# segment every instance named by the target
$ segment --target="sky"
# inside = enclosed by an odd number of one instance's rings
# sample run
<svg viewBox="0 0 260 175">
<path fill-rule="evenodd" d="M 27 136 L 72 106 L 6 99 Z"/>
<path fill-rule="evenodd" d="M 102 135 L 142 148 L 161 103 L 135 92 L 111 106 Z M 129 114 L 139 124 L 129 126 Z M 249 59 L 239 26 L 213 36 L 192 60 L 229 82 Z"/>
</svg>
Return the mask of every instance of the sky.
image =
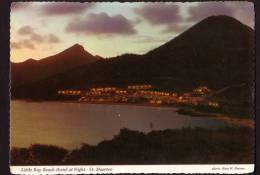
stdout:
<svg viewBox="0 0 260 175">
<path fill-rule="evenodd" d="M 10 38 L 11 58 L 11 62 L 22 62 L 31 58 L 38 60 L 56 54 L 77 43 L 82 45 L 87 51 L 94 55 L 99 55 L 105 58 L 113 57 L 127 53 L 143 54 L 163 44 L 177 36 L 206 17 L 214 15 L 227 15 L 235 18 L 254 29 L 254 7 L 253 3 L 244 1 L 230 2 L 138 2 L 131 3 L 107 2 L 86 3 L 72 2 L 13 2 L 11 6 L 10 28 L 11 40 Z"/>
</svg>

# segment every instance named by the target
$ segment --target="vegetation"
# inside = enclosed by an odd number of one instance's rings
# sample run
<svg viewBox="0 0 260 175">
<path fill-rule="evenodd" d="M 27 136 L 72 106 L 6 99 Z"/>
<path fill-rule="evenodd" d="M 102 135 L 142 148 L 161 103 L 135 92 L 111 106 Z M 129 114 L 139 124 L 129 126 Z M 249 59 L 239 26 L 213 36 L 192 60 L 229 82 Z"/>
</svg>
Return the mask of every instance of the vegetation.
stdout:
<svg viewBox="0 0 260 175">
<path fill-rule="evenodd" d="M 46 145 L 35 144 L 27 148 L 13 148 L 11 151 L 11 160 L 12 164 L 16 164 L 21 165 L 19 164 L 32 165 L 42 165 L 40 164 L 47 165 L 47 164 L 52 165 L 61 164 L 63 160 L 68 153 L 68 151 L 63 148 L 57 147 L 58 146 Z"/>
<path fill-rule="evenodd" d="M 94 146 L 86 144 L 82 144 L 80 148 L 69 151 L 59 147 L 46 145 L 33 145 L 28 148 L 13 148 L 11 151 L 11 165 L 50 165 L 69 164 L 67 165 L 84 164 L 88 165 L 95 164 L 216 164 L 220 163 L 224 164 L 241 163 L 254 163 L 254 130 L 246 127 L 240 127 L 238 128 L 225 128 L 217 130 L 212 130 L 197 128 L 192 128 L 157 131 L 152 131 L 146 134 L 137 131 L 133 131 L 126 129 L 121 129 L 120 133 L 111 140 L 105 140 Z"/>
</svg>

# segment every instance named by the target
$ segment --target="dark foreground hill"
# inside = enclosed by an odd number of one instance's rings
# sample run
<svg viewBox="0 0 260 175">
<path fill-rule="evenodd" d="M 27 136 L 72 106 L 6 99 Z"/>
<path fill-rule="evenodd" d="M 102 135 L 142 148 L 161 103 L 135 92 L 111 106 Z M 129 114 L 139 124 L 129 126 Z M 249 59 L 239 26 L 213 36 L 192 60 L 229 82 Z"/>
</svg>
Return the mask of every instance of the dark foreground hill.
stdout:
<svg viewBox="0 0 260 175">
<path fill-rule="evenodd" d="M 11 66 L 11 72 L 12 86 L 16 87 L 17 85 L 28 84 L 26 83 L 36 82 L 45 78 L 53 76 L 59 73 L 67 72 L 73 68 L 91 63 L 101 59 L 99 58 L 101 57 L 91 55 L 91 54 L 84 50 L 84 49 L 81 45 L 77 44 L 76 44 L 71 47 L 55 55 L 42 59 L 38 61 L 33 59 L 29 59 L 24 62 L 20 63 L 12 63 Z"/>
<path fill-rule="evenodd" d="M 184 129 L 179 129 L 159 131 L 153 131 L 147 134 L 141 132 L 122 129 L 119 134 L 115 136 L 112 140 L 105 140 L 94 146 L 86 144 L 82 144 L 80 148 L 69 151 L 59 147 L 48 145 L 41 145 L 37 144 L 33 145 L 28 148 L 13 148 L 11 151 L 11 165 L 62 165 L 66 164 L 71 165 L 94 165 L 143 164 L 227 164 L 249 164 L 254 163 L 254 130 L 249 128 L 225 128 L 217 130 L 211 130 L 196 128 L 195 129 L 188 128 Z"/>
<path fill-rule="evenodd" d="M 238 93 L 234 98 L 238 97 L 244 101 L 252 101 L 252 90 L 254 75 L 254 32 L 252 29 L 233 18 L 225 16 L 212 16 L 203 20 L 175 38 L 167 43 L 151 51 L 144 55 L 127 54 L 113 58 L 100 60 L 90 64 L 81 66 L 67 72 L 63 72 L 54 76 L 50 76 L 35 83 L 30 83 L 19 86 L 13 86 L 12 92 L 13 98 L 24 98 L 45 99 L 54 97 L 58 89 L 72 88 L 79 89 L 85 89 L 92 86 L 107 85 L 120 86 L 135 83 L 150 83 L 162 89 L 166 89 L 179 92 L 189 90 L 195 87 L 203 85 L 216 90 L 229 86 L 240 84 L 244 84 L 243 89 L 243 93 Z"/>
</svg>

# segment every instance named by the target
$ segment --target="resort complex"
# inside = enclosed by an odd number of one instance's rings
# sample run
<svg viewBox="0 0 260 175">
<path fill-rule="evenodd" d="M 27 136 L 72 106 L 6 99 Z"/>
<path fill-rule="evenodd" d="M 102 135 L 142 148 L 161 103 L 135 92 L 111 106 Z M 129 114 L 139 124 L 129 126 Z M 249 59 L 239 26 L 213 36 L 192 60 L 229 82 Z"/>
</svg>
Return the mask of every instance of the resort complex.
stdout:
<svg viewBox="0 0 260 175">
<path fill-rule="evenodd" d="M 220 103 L 212 101 L 207 98 L 213 91 L 206 86 L 202 86 L 192 90 L 191 92 L 187 92 L 180 94 L 173 92 L 157 90 L 156 88 L 149 84 L 139 84 L 137 85 L 129 85 L 125 88 L 121 87 L 100 87 L 90 88 L 87 90 L 71 90 L 73 89 L 59 90 L 57 93 L 58 97 L 64 99 L 72 99 L 76 100 L 80 102 L 105 103 L 138 103 L 159 105 L 166 104 L 178 104 L 195 105 L 193 106 L 201 105 L 213 107 L 218 108 Z"/>
</svg>

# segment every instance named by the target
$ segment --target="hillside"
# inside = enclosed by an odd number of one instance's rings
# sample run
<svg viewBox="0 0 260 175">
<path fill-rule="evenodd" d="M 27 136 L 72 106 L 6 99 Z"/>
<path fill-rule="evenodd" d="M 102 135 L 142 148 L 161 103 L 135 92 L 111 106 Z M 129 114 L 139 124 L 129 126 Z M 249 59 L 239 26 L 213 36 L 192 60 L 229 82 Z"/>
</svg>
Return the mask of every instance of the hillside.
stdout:
<svg viewBox="0 0 260 175">
<path fill-rule="evenodd" d="M 202 129 L 199 128 L 171 129 L 160 131 L 152 131 L 148 133 L 143 133 L 138 131 L 134 131 L 126 129 L 121 129 L 119 134 L 115 135 L 113 139 L 103 141 L 95 145 L 91 145 L 84 143 L 78 148 L 71 150 L 66 150 L 63 148 L 51 145 L 34 144 L 27 148 L 11 148 L 11 164 L 20 166 L 31 165 L 80 165 L 115 165 L 122 164 L 126 165 L 167 164 L 239 164 L 254 163 L 254 130 L 249 128 L 242 127 L 234 128 L 226 128 L 218 130 Z"/>
<path fill-rule="evenodd" d="M 238 98 L 247 101 L 252 101 L 252 88 L 254 76 L 254 32 L 252 29 L 233 18 L 225 16 L 213 16 L 203 20 L 175 38 L 163 45 L 143 55 L 127 54 L 113 58 L 100 60 L 90 64 L 78 67 L 66 72 L 47 77 L 35 83 L 28 83 L 21 86 L 13 86 L 12 92 L 13 98 L 23 98 L 46 99 L 54 97 L 58 89 L 70 88 L 85 89 L 92 86 L 105 85 L 125 85 L 133 83 L 151 83 L 159 88 L 171 90 L 179 92 L 192 89 L 192 88 L 203 85 L 217 90 L 230 85 L 245 83 L 247 88 L 245 90 L 246 94 Z"/>
<path fill-rule="evenodd" d="M 53 76 L 58 73 L 62 73 L 68 71 L 73 68 L 91 63 L 96 61 L 100 59 L 100 57 L 91 55 L 91 54 L 84 50 L 84 49 L 81 45 L 77 44 L 76 44 L 71 47 L 55 55 L 45 58 L 39 60 L 29 59 L 21 63 L 12 63 L 11 66 L 12 84 L 14 87 L 18 85 L 25 84 L 38 81 L 47 77 Z"/>
</svg>

